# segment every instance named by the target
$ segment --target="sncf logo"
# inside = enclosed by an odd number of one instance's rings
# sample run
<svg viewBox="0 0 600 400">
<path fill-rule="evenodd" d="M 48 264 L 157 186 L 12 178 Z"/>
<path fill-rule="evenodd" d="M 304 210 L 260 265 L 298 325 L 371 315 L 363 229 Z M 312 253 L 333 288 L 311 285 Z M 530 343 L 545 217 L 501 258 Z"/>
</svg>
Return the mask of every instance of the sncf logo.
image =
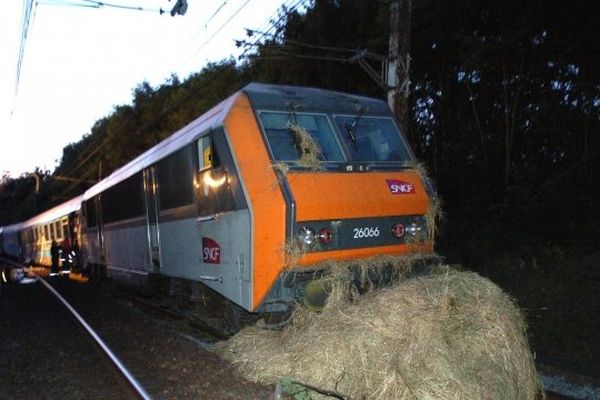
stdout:
<svg viewBox="0 0 600 400">
<path fill-rule="evenodd" d="M 216 264 L 220 264 L 220 259 L 221 251 L 219 244 L 214 240 L 209 238 L 203 237 L 202 242 L 203 262 L 206 263 Z"/>
<path fill-rule="evenodd" d="M 386 182 L 392 194 L 397 195 L 406 194 L 410 194 L 415 193 L 414 185 L 408 182 L 392 179 L 386 179 Z"/>
</svg>

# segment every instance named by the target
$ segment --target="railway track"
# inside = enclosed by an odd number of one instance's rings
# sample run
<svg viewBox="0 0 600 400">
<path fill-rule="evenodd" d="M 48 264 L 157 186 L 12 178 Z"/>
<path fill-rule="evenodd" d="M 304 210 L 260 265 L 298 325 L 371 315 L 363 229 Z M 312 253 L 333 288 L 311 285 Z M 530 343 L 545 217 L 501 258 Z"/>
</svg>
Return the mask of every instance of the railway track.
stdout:
<svg viewBox="0 0 600 400">
<path fill-rule="evenodd" d="M 23 285 L 3 285 L 1 306 L 2 322 L 0 332 L 2 340 L 0 370 L 8 372 L 1 377 L 2 389 L 1 398 L 54 398 L 77 399 L 81 398 L 130 399 L 151 399 L 148 394 L 99 336 L 75 310 L 50 284 L 41 278 L 28 278 Z"/>
<path fill-rule="evenodd" d="M 150 396 L 138 381 L 99 335 L 81 316 L 70 303 L 43 278 L 36 274 L 36 279 L 43 284 L 46 289 L 59 301 L 63 304 L 68 311 L 93 340 L 96 345 L 101 351 L 102 355 L 110 361 L 107 365 L 121 381 L 121 386 L 126 393 L 131 397 L 135 397 L 146 400 L 152 399 Z"/>
</svg>

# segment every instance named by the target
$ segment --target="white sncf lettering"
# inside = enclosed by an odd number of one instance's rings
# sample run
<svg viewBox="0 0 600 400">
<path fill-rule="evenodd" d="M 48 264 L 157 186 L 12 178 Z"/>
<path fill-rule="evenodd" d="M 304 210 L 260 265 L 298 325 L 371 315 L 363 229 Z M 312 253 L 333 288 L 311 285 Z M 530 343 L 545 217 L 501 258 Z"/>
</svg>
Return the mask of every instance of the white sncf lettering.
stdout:
<svg viewBox="0 0 600 400">
<path fill-rule="evenodd" d="M 206 247 L 208 248 L 204 248 L 204 255 L 203 260 L 206 262 L 216 262 L 220 257 L 220 248 L 210 248 Z"/>
<path fill-rule="evenodd" d="M 220 264 L 221 249 L 218 243 L 214 240 L 210 238 L 204 237 L 202 239 L 202 259 L 203 263 L 216 264 Z"/>
<path fill-rule="evenodd" d="M 415 187 L 412 183 L 399 180 L 395 179 L 385 179 L 391 193 L 395 195 L 410 194 L 415 193 Z"/>
<path fill-rule="evenodd" d="M 414 191 L 413 185 L 409 184 L 393 184 L 389 186 L 393 194 L 394 193 L 410 193 Z"/>
</svg>

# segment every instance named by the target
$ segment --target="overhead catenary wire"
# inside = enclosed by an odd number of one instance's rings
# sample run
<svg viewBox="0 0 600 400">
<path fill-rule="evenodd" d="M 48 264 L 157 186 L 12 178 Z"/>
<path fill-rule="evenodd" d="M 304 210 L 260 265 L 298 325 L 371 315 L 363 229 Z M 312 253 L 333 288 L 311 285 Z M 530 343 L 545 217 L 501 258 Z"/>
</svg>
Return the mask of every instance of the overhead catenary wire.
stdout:
<svg viewBox="0 0 600 400">
<path fill-rule="evenodd" d="M 250 48 L 260 45 L 262 39 L 274 29 L 276 29 L 282 21 L 286 17 L 288 13 L 293 12 L 301 5 L 303 5 L 305 0 L 290 0 L 282 5 L 282 9 L 286 9 L 286 11 L 280 15 L 271 16 L 267 21 L 268 26 L 264 29 L 260 29 L 261 33 L 261 36 L 255 40 L 251 47 L 247 47 L 242 53 L 239 57 L 239 59 L 243 59 L 247 54 Z M 274 19 L 280 17 L 276 20 Z"/>
<path fill-rule="evenodd" d="M 88 8 L 95 8 L 97 9 L 105 7 L 136 11 L 151 12 L 162 14 L 164 14 L 166 11 L 161 8 L 156 9 L 146 8 L 139 6 L 132 6 L 123 4 L 93 0 L 41 0 L 42 5 L 43 4 L 61 6 L 81 7 Z"/>
<path fill-rule="evenodd" d="M 21 27 L 21 33 L 19 43 L 19 52 L 17 62 L 15 85 L 15 97 L 18 93 L 19 86 L 21 70 L 25 52 L 25 48 L 31 23 L 31 16 L 33 5 L 33 0 L 23 0 L 23 7 Z"/>
<path fill-rule="evenodd" d="M 204 24 L 204 28 L 206 29 L 208 25 L 219 13 L 228 2 L 228 0 L 225 0 L 216 10 L 206 21 Z"/>
<path fill-rule="evenodd" d="M 187 62 L 189 62 L 200 53 L 211 40 L 238 14 L 251 0 L 245 0 L 245 2 L 226 20 L 208 39 L 188 58 Z"/>
<path fill-rule="evenodd" d="M 328 46 L 324 45 L 320 45 L 308 43 L 286 38 L 285 40 L 285 44 L 289 44 L 307 48 L 312 49 L 328 51 L 350 53 L 354 54 L 358 51 L 355 47 L 354 49 L 349 48 Z M 257 30 L 247 29 L 249 37 L 256 32 L 263 35 L 263 37 L 268 36 L 275 38 L 273 34 L 270 34 L 265 32 L 261 32 Z M 255 44 L 244 41 L 243 42 L 248 45 L 255 46 Z"/>
<path fill-rule="evenodd" d="M 267 57 L 273 55 L 277 56 L 279 55 L 289 57 L 310 59 L 327 61 L 346 62 L 351 62 L 350 58 L 335 57 L 327 56 L 323 55 L 323 56 L 311 54 L 303 54 L 290 52 L 278 47 L 274 46 L 266 46 L 265 48 L 269 49 L 274 50 L 274 54 L 270 54 L 266 55 Z M 263 57 L 258 56 L 262 59 Z"/>
</svg>

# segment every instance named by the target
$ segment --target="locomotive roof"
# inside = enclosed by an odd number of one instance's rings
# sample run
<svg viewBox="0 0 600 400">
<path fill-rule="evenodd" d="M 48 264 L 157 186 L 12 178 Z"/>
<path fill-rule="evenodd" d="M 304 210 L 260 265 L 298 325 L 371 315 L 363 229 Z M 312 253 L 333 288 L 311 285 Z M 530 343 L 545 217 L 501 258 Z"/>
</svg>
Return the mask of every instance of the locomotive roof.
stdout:
<svg viewBox="0 0 600 400">
<path fill-rule="evenodd" d="M 130 177 L 178 150 L 195 139 L 206 130 L 220 125 L 228 113 L 234 101 L 241 93 L 245 93 L 249 98 L 254 109 L 291 111 L 305 111 L 334 112 L 340 114 L 355 114 L 359 112 L 367 112 L 371 115 L 391 115 L 386 103 L 380 100 L 321 89 L 256 83 L 250 83 L 242 89 L 217 105 L 173 134 L 114 172 L 93 186 L 84 193 L 83 200 L 87 200 L 122 181 Z"/>
<path fill-rule="evenodd" d="M 250 99 L 254 109 L 306 112 L 321 112 L 341 114 L 355 114 L 359 112 L 364 112 L 370 115 L 391 115 L 389 107 L 383 100 L 317 88 L 251 83 L 243 89 Z"/>
<path fill-rule="evenodd" d="M 19 229 L 23 229 L 32 226 L 49 222 L 51 221 L 67 215 L 72 212 L 77 211 L 81 208 L 81 202 L 83 197 L 84 196 L 80 195 L 48 210 L 31 218 L 24 222 L 19 225 Z"/>
</svg>

